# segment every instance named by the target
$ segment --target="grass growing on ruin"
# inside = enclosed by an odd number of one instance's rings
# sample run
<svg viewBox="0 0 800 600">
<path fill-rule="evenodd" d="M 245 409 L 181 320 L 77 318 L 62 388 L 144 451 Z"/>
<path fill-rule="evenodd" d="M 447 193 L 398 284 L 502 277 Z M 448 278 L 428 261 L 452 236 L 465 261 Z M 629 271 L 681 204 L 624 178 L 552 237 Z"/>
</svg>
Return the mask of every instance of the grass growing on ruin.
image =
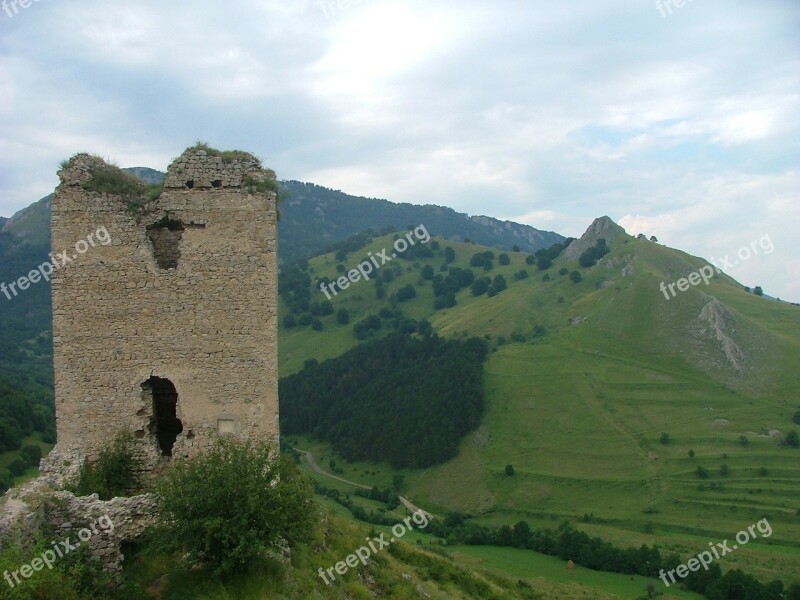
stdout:
<svg viewBox="0 0 800 600">
<path fill-rule="evenodd" d="M 251 193 L 274 192 L 277 196 L 279 193 L 279 189 L 277 181 L 273 178 L 257 179 L 251 177 L 247 177 L 242 182 L 242 186 L 246 188 Z"/>
<path fill-rule="evenodd" d="M 141 468 L 141 461 L 137 455 L 134 437 L 130 432 L 122 432 L 106 447 L 101 450 L 97 461 L 92 464 L 85 463 L 81 468 L 79 479 L 73 490 L 76 495 L 85 496 L 95 493 L 103 500 L 109 500 L 118 496 L 124 496 L 140 491 L 142 483 L 139 473 Z"/>
<path fill-rule="evenodd" d="M 229 150 L 223 151 L 211 146 L 206 142 L 200 141 L 198 140 L 195 144 L 186 149 L 190 151 L 205 151 L 208 156 L 216 156 L 221 157 L 223 162 L 228 164 L 240 160 L 248 161 L 253 160 L 260 166 L 261 162 L 259 158 L 247 152 L 240 150 Z"/>
<path fill-rule="evenodd" d="M 148 211 L 148 207 L 159 198 L 163 190 L 163 183 L 148 185 L 133 175 L 112 164 L 108 164 L 96 157 L 97 163 L 92 170 L 90 179 L 82 184 L 84 190 L 120 196 L 125 204 L 126 212 L 138 220 Z M 66 163 L 62 163 L 62 168 L 66 168 L 69 164 L 68 160 Z"/>
<path fill-rule="evenodd" d="M 53 532 L 43 530 L 36 538 L 30 541 L 31 547 L 26 551 L 14 546 L 9 546 L 0 550 L 0 573 L 9 573 L 13 588 L 4 578 L 0 584 L 0 600 L 37 600 L 41 599 L 76 600 L 141 600 L 148 597 L 143 588 L 131 581 L 118 582 L 114 575 L 104 570 L 99 562 L 91 557 L 87 546 L 79 547 L 63 556 L 57 557 L 50 569 L 43 565 L 39 571 L 34 570 L 27 579 L 19 571 L 25 565 L 30 566 L 34 559 L 41 561 L 42 554 L 47 551 L 52 552 L 52 545 L 55 541 Z M 14 576 L 15 571 L 20 582 L 16 583 Z"/>
<path fill-rule="evenodd" d="M 140 180 L 134 176 L 124 171 L 115 165 L 103 163 L 94 167 L 91 172 L 91 178 L 81 185 L 84 190 L 123 196 L 139 196 L 144 194 L 147 186 Z"/>
</svg>

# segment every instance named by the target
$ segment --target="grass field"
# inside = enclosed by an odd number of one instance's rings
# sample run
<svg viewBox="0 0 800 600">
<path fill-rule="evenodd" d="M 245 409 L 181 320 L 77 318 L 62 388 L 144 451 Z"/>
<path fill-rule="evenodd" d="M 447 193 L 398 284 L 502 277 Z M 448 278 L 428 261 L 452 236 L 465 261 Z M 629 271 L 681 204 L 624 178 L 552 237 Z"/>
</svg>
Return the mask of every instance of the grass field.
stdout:
<svg viewBox="0 0 800 600">
<path fill-rule="evenodd" d="M 459 455 L 448 463 L 420 471 L 404 471 L 404 495 L 433 513 L 465 512 L 486 523 L 511 524 L 524 518 L 533 526 L 556 526 L 562 519 L 621 546 L 654 544 L 688 557 L 766 517 L 774 530 L 770 538 L 754 541 L 725 558 L 722 569 L 740 567 L 765 581 L 778 577 L 789 583 L 800 579 L 800 450 L 780 444 L 800 403 L 796 372 L 800 359 L 800 309 L 753 296 L 724 274 L 667 301 L 658 289 L 659 281 L 671 282 L 706 263 L 701 260 L 647 241 L 631 240 L 614 245 L 614 250 L 576 284 L 557 272 L 577 268 L 559 258 L 547 272 L 549 281 L 519 253 L 510 253 L 511 265 L 495 267 L 488 275 L 504 274 L 510 287 L 494 297 L 472 297 L 468 289 L 457 293 L 458 306 L 433 312 L 431 285 L 418 277 L 423 262 L 393 261 L 404 269 L 387 288 L 387 294 L 408 282 L 418 286 L 416 299 L 398 305 L 408 317 L 429 319 L 440 336 L 486 336 L 494 349 L 486 364 L 486 412 L 480 429 L 463 439 Z M 334 357 L 357 343 L 350 326 L 336 326 L 331 319 L 321 333 L 298 329 L 280 333 L 281 375 L 297 371 L 305 359 Z M 373 284 L 360 281 L 334 299 L 335 308 L 348 307 L 353 322 L 389 304 L 375 299 Z M 389 486 L 394 471 L 384 465 L 347 464 L 337 458 L 346 478 L 368 485 Z M 456 266 L 467 267 L 470 255 L 483 249 L 477 245 L 441 242 L 456 249 Z M 312 260 L 313 275 L 335 275 L 335 259 L 329 255 Z M 325 444 L 299 443 L 312 449 L 323 467 L 332 455 Z M 742 351 L 736 366 L 724 351 L 726 339 Z M 390 245 L 390 238 L 375 239 L 371 251 Z M 523 267 L 530 277 L 516 282 L 512 275 Z M 542 338 L 531 335 L 537 324 L 548 331 Z M 511 343 L 514 333 L 524 335 L 525 343 Z M 507 463 L 514 466 L 514 477 L 503 474 Z M 699 317 L 717 309 L 716 320 Z M 442 260 L 435 256 L 431 263 L 437 272 Z M 707 478 L 697 477 L 698 466 L 706 470 Z"/>
</svg>

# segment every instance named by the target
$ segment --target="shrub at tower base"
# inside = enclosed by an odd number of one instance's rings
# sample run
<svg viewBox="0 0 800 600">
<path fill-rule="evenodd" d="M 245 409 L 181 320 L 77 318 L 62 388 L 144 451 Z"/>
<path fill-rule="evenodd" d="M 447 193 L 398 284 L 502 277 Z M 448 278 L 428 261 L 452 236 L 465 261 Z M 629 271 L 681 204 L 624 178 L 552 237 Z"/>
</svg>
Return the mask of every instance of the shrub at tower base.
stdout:
<svg viewBox="0 0 800 600">
<path fill-rule="evenodd" d="M 311 488 L 289 457 L 279 457 L 270 444 L 260 441 L 239 441 L 229 438 L 220 438 L 207 453 L 193 459 L 177 462 L 158 485 L 159 511 L 158 522 L 151 533 L 155 546 L 165 552 L 186 554 L 186 561 L 209 570 L 216 576 L 223 577 L 242 567 L 246 567 L 271 552 L 281 552 L 286 544 L 290 546 L 309 540 L 319 516 Z"/>
</svg>

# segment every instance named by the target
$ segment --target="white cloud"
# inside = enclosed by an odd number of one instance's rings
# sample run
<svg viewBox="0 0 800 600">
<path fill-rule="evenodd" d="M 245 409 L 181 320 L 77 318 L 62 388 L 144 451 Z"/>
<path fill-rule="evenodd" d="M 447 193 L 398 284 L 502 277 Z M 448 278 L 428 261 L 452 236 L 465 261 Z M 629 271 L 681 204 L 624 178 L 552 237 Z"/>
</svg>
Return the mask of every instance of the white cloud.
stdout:
<svg viewBox="0 0 800 600">
<path fill-rule="evenodd" d="M 0 214 L 8 215 L 53 190 L 56 162 L 80 149 L 95 152 L 125 164 L 165 168 L 170 158 L 199 137 L 221 146 L 246 148 L 262 156 L 283 177 L 309 180 L 351 193 L 410 202 L 445 204 L 461 211 L 517 220 L 570 235 L 579 235 L 597 215 L 617 216 L 631 233 L 654 233 L 664 242 L 707 256 L 741 244 L 744 233 L 771 232 L 777 245 L 773 260 L 763 268 L 764 287 L 788 296 L 793 288 L 787 273 L 796 267 L 788 237 L 796 226 L 800 127 L 800 52 L 793 33 L 800 24 L 792 3 L 695 3 L 663 19 L 652 5 L 582 0 L 566 4 L 442 0 L 438 2 L 242 0 L 220 3 L 198 0 L 191 4 L 139 0 L 102 6 L 88 0 L 37 3 L 4 23 L 0 53 Z"/>
</svg>

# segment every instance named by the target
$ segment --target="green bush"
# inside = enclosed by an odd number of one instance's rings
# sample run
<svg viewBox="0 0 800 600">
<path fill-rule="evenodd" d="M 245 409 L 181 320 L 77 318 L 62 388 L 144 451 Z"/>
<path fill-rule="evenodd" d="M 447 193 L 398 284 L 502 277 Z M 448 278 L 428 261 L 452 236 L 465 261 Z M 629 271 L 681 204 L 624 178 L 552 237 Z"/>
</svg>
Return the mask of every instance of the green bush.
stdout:
<svg viewBox="0 0 800 600">
<path fill-rule="evenodd" d="M 208 567 L 215 576 L 225 576 L 260 559 L 268 552 L 277 550 L 284 541 L 292 545 L 309 540 L 318 516 L 311 487 L 289 456 L 275 457 L 271 444 L 259 441 L 242 441 L 220 437 L 206 453 L 191 460 L 176 462 L 160 483 L 156 492 L 159 499 L 159 520 L 152 533 L 155 545 L 167 552 L 185 554 L 188 563 Z"/>
<path fill-rule="evenodd" d="M 38 466 L 39 462 L 42 457 L 42 453 L 41 449 L 38 445 L 28 444 L 21 449 L 20 454 L 21 458 L 26 461 L 28 465 L 34 466 Z"/>
<path fill-rule="evenodd" d="M 27 578 L 18 575 L 20 582 L 12 588 L 4 579 L 0 588 L 0 600 L 136 600 L 147 597 L 143 589 L 137 589 L 135 585 L 125 582 L 121 582 L 110 573 L 104 570 L 101 563 L 90 556 L 88 547 L 84 546 L 76 549 L 57 559 L 51 569 L 44 568 Z M 0 553 L 0 573 L 18 571 L 23 564 L 28 564 L 35 557 L 41 556 L 44 551 L 52 549 L 43 531 L 34 542 L 33 549 L 27 554 L 16 548 L 8 548 Z"/>
<path fill-rule="evenodd" d="M 28 469 L 29 465 L 23 458 L 17 457 L 12 462 L 8 464 L 8 469 L 11 474 L 15 476 L 20 476 Z"/>
<path fill-rule="evenodd" d="M 800 439 L 796 430 L 793 430 L 787 433 L 784 444 L 790 447 L 796 448 L 800 447 Z"/>
<path fill-rule="evenodd" d="M 83 496 L 95 493 L 103 500 L 108 500 L 115 497 L 129 495 L 141 487 L 139 472 L 141 465 L 141 461 L 136 453 L 135 440 L 131 432 L 120 432 L 108 447 L 101 450 L 98 460 L 92 464 L 86 463 L 81 467 L 79 480 L 73 491 L 78 495 Z"/>
</svg>

